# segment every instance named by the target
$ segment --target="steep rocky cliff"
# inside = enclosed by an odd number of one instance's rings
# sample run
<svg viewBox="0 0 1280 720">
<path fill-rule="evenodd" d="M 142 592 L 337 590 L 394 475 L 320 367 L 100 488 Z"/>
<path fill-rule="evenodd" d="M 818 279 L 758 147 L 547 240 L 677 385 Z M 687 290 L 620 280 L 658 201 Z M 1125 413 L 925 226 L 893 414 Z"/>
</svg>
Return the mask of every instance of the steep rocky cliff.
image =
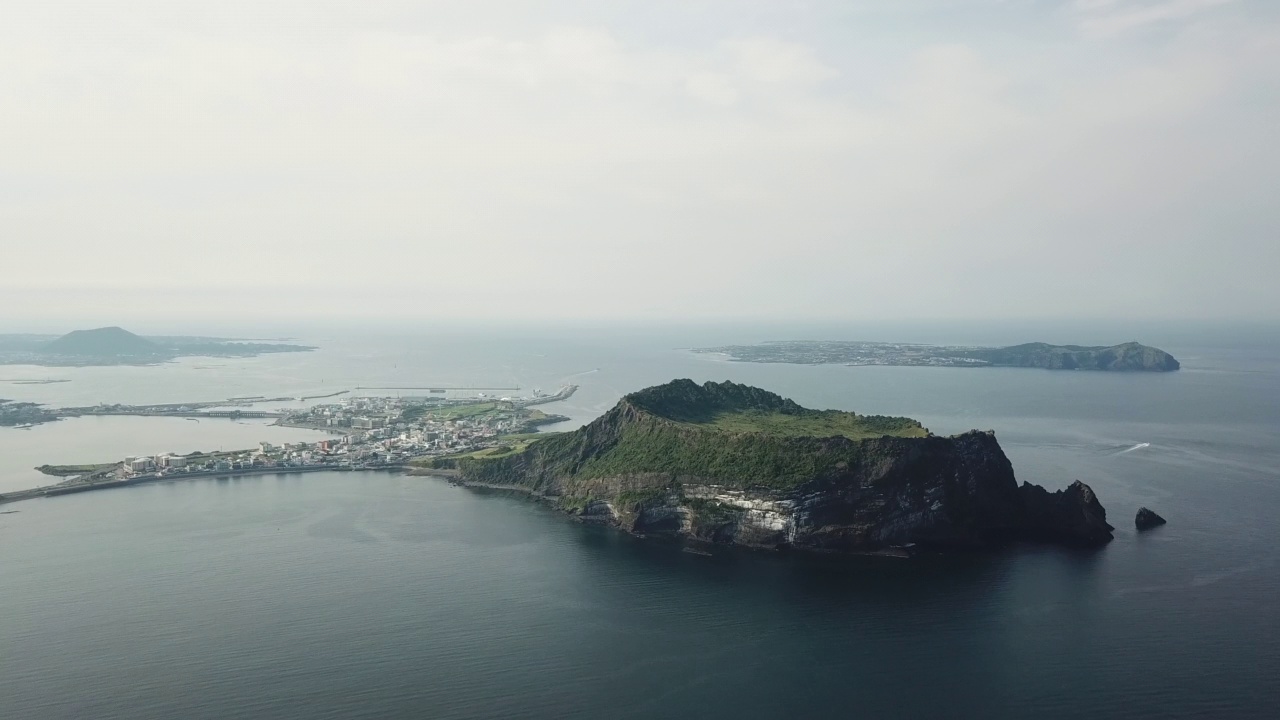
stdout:
<svg viewBox="0 0 1280 720">
<path fill-rule="evenodd" d="M 935 437 L 914 420 L 805 409 L 770 392 L 729 382 L 700 384 L 679 380 L 625 396 L 610 412 L 577 431 L 537 441 L 521 453 L 491 460 L 465 458 L 457 462 L 463 483 L 517 488 L 535 494 L 587 521 L 607 523 L 635 533 L 676 535 L 719 543 L 851 552 L 869 551 L 904 545 L 976 547 L 1023 539 L 1083 546 L 1101 545 L 1112 538 L 1105 512 L 1088 487 L 1080 482 L 1053 494 L 1036 485 L 1018 485 L 1011 466 L 992 433 L 973 431 L 950 437 Z"/>
</svg>

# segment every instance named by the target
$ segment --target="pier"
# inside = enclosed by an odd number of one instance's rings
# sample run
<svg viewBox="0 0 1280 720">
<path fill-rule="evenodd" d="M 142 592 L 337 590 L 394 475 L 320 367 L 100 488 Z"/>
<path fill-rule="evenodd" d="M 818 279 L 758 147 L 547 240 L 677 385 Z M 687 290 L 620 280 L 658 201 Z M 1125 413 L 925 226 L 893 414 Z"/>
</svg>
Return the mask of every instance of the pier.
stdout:
<svg viewBox="0 0 1280 720">
<path fill-rule="evenodd" d="M 279 411 L 233 410 L 213 410 L 205 411 L 197 410 L 181 411 L 134 409 L 114 409 L 77 412 L 73 413 L 63 413 L 61 417 L 102 416 L 140 416 L 163 417 L 197 418 L 257 419 L 286 417 L 287 413 Z"/>
<path fill-rule="evenodd" d="M 156 475 L 151 474 L 119 479 L 102 480 L 95 482 L 76 481 L 10 492 L 0 495 L 0 504 L 4 504 L 42 497 L 50 497 L 153 483 L 205 478 L 224 478 L 307 473 L 325 471 L 347 472 L 360 471 L 399 471 L 407 468 L 401 464 L 375 464 L 363 465 L 341 464 L 319 464 L 302 466 L 242 469 L 169 473 Z"/>
</svg>

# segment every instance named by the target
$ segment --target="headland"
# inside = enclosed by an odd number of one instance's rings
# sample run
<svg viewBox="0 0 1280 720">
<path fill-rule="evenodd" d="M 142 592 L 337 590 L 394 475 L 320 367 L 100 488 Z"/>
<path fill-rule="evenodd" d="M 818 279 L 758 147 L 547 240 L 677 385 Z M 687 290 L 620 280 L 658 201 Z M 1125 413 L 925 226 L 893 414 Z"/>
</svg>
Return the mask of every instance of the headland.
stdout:
<svg viewBox="0 0 1280 720">
<path fill-rule="evenodd" d="M 639 535 L 662 535 L 710 543 L 832 552 L 875 552 L 918 547 L 988 547 L 1019 539 L 1089 547 L 1109 542 L 1112 528 L 1091 489 L 1078 481 L 1058 492 L 1015 481 L 1012 466 L 991 432 L 973 431 L 949 437 L 936 437 L 914 419 L 807 409 L 768 391 L 730 382 L 697 384 L 689 380 L 678 380 L 627 395 L 608 413 L 579 430 L 538 440 L 502 453 L 472 453 L 419 461 L 429 467 L 456 471 L 456 483 L 521 490 L 585 521 L 609 525 Z"/>
</svg>

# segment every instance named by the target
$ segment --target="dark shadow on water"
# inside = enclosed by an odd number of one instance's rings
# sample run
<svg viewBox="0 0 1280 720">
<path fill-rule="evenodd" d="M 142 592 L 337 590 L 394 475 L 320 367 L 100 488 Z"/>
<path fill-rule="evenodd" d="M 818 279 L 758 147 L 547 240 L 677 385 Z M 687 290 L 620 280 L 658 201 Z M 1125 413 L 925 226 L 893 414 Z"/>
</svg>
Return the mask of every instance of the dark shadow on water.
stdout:
<svg viewBox="0 0 1280 720">
<path fill-rule="evenodd" d="M 993 588 L 1006 584 L 1009 576 L 1028 563 L 1044 563 L 1076 582 L 1085 582 L 1100 569 L 1106 550 L 1079 550 L 1040 545 L 1017 544 L 980 551 L 931 552 L 907 558 L 866 555 L 824 554 L 801 550 L 769 550 L 724 546 L 689 545 L 669 538 L 652 537 L 638 538 L 609 527 L 576 525 L 576 541 L 593 563 L 625 563 L 630 571 L 667 575 L 680 582 L 690 582 L 735 591 L 786 588 L 789 594 L 810 598 L 819 597 L 876 599 L 908 603 L 946 595 L 955 599 L 986 596 Z"/>
</svg>

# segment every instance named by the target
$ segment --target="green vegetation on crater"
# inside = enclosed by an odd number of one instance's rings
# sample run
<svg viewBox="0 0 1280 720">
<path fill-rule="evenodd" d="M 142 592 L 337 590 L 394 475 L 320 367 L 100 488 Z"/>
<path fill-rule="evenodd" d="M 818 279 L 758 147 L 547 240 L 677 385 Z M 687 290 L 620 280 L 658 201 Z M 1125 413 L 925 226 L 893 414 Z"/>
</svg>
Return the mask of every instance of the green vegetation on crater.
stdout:
<svg viewBox="0 0 1280 720">
<path fill-rule="evenodd" d="M 862 454 L 861 446 L 838 436 L 835 442 L 818 438 L 754 432 L 730 433 L 713 429 L 692 429 L 673 424 L 654 423 L 630 428 L 614 446 L 578 465 L 572 474 L 585 478 L 618 476 L 639 473 L 659 473 L 672 476 L 692 476 L 717 480 L 732 485 L 787 488 L 835 471 L 840 463 L 856 461 Z"/>
<path fill-rule="evenodd" d="M 699 425 L 730 433 L 754 433 L 786 437 L 846 437 L 855 440 L 888 435 L 903 437 L 925 437 L 929 432 L 911 418 L 860 415 L 844 411 L 807 409 L 790 400 L 761 389 L 729 382 L 719 383 L 709 382 L 701 386 L 688 380 L 677 380 L 662 386 L 644 389 L 623 399 L 648 415 L 682 424 Z"/>
<path fill-rule="evenodd" d="M 877 462 L 884 451 L 873 441 L 882 437 L 925 438 L 929 432 L 912 419 L 857 415 L 849 412 L 808 410 L 775 394 L 730 382 L 699 385 L 687 379 L 629 394 L 608 414 L 580 430 L 553 437 L 502 457 L 459 457 L 455 465 L 471 481 L 499 484 L 527 484 L 540 491 L 564 479 L 574 482 L 603 478 L 651 474 L 662 477 L 698 477 L 738 487 L 791 488 L 810 480 L 837 475 L 852 465 Z"/>
<path fill-rule="evenodd" d="M 929 433 L 918 422 L 907 418 L 876 416 L 863 416 L 841 411 L 809 411 L 799 414 L 786 414 L 752 410 L 719 412 L 706 425 L 717 430 L 734 433 L 758 433 L 791 437 L 825 437 L 842 436 L 855 440 L 888 435 L 902 437 L 925 437 Z"/>
</svg>

